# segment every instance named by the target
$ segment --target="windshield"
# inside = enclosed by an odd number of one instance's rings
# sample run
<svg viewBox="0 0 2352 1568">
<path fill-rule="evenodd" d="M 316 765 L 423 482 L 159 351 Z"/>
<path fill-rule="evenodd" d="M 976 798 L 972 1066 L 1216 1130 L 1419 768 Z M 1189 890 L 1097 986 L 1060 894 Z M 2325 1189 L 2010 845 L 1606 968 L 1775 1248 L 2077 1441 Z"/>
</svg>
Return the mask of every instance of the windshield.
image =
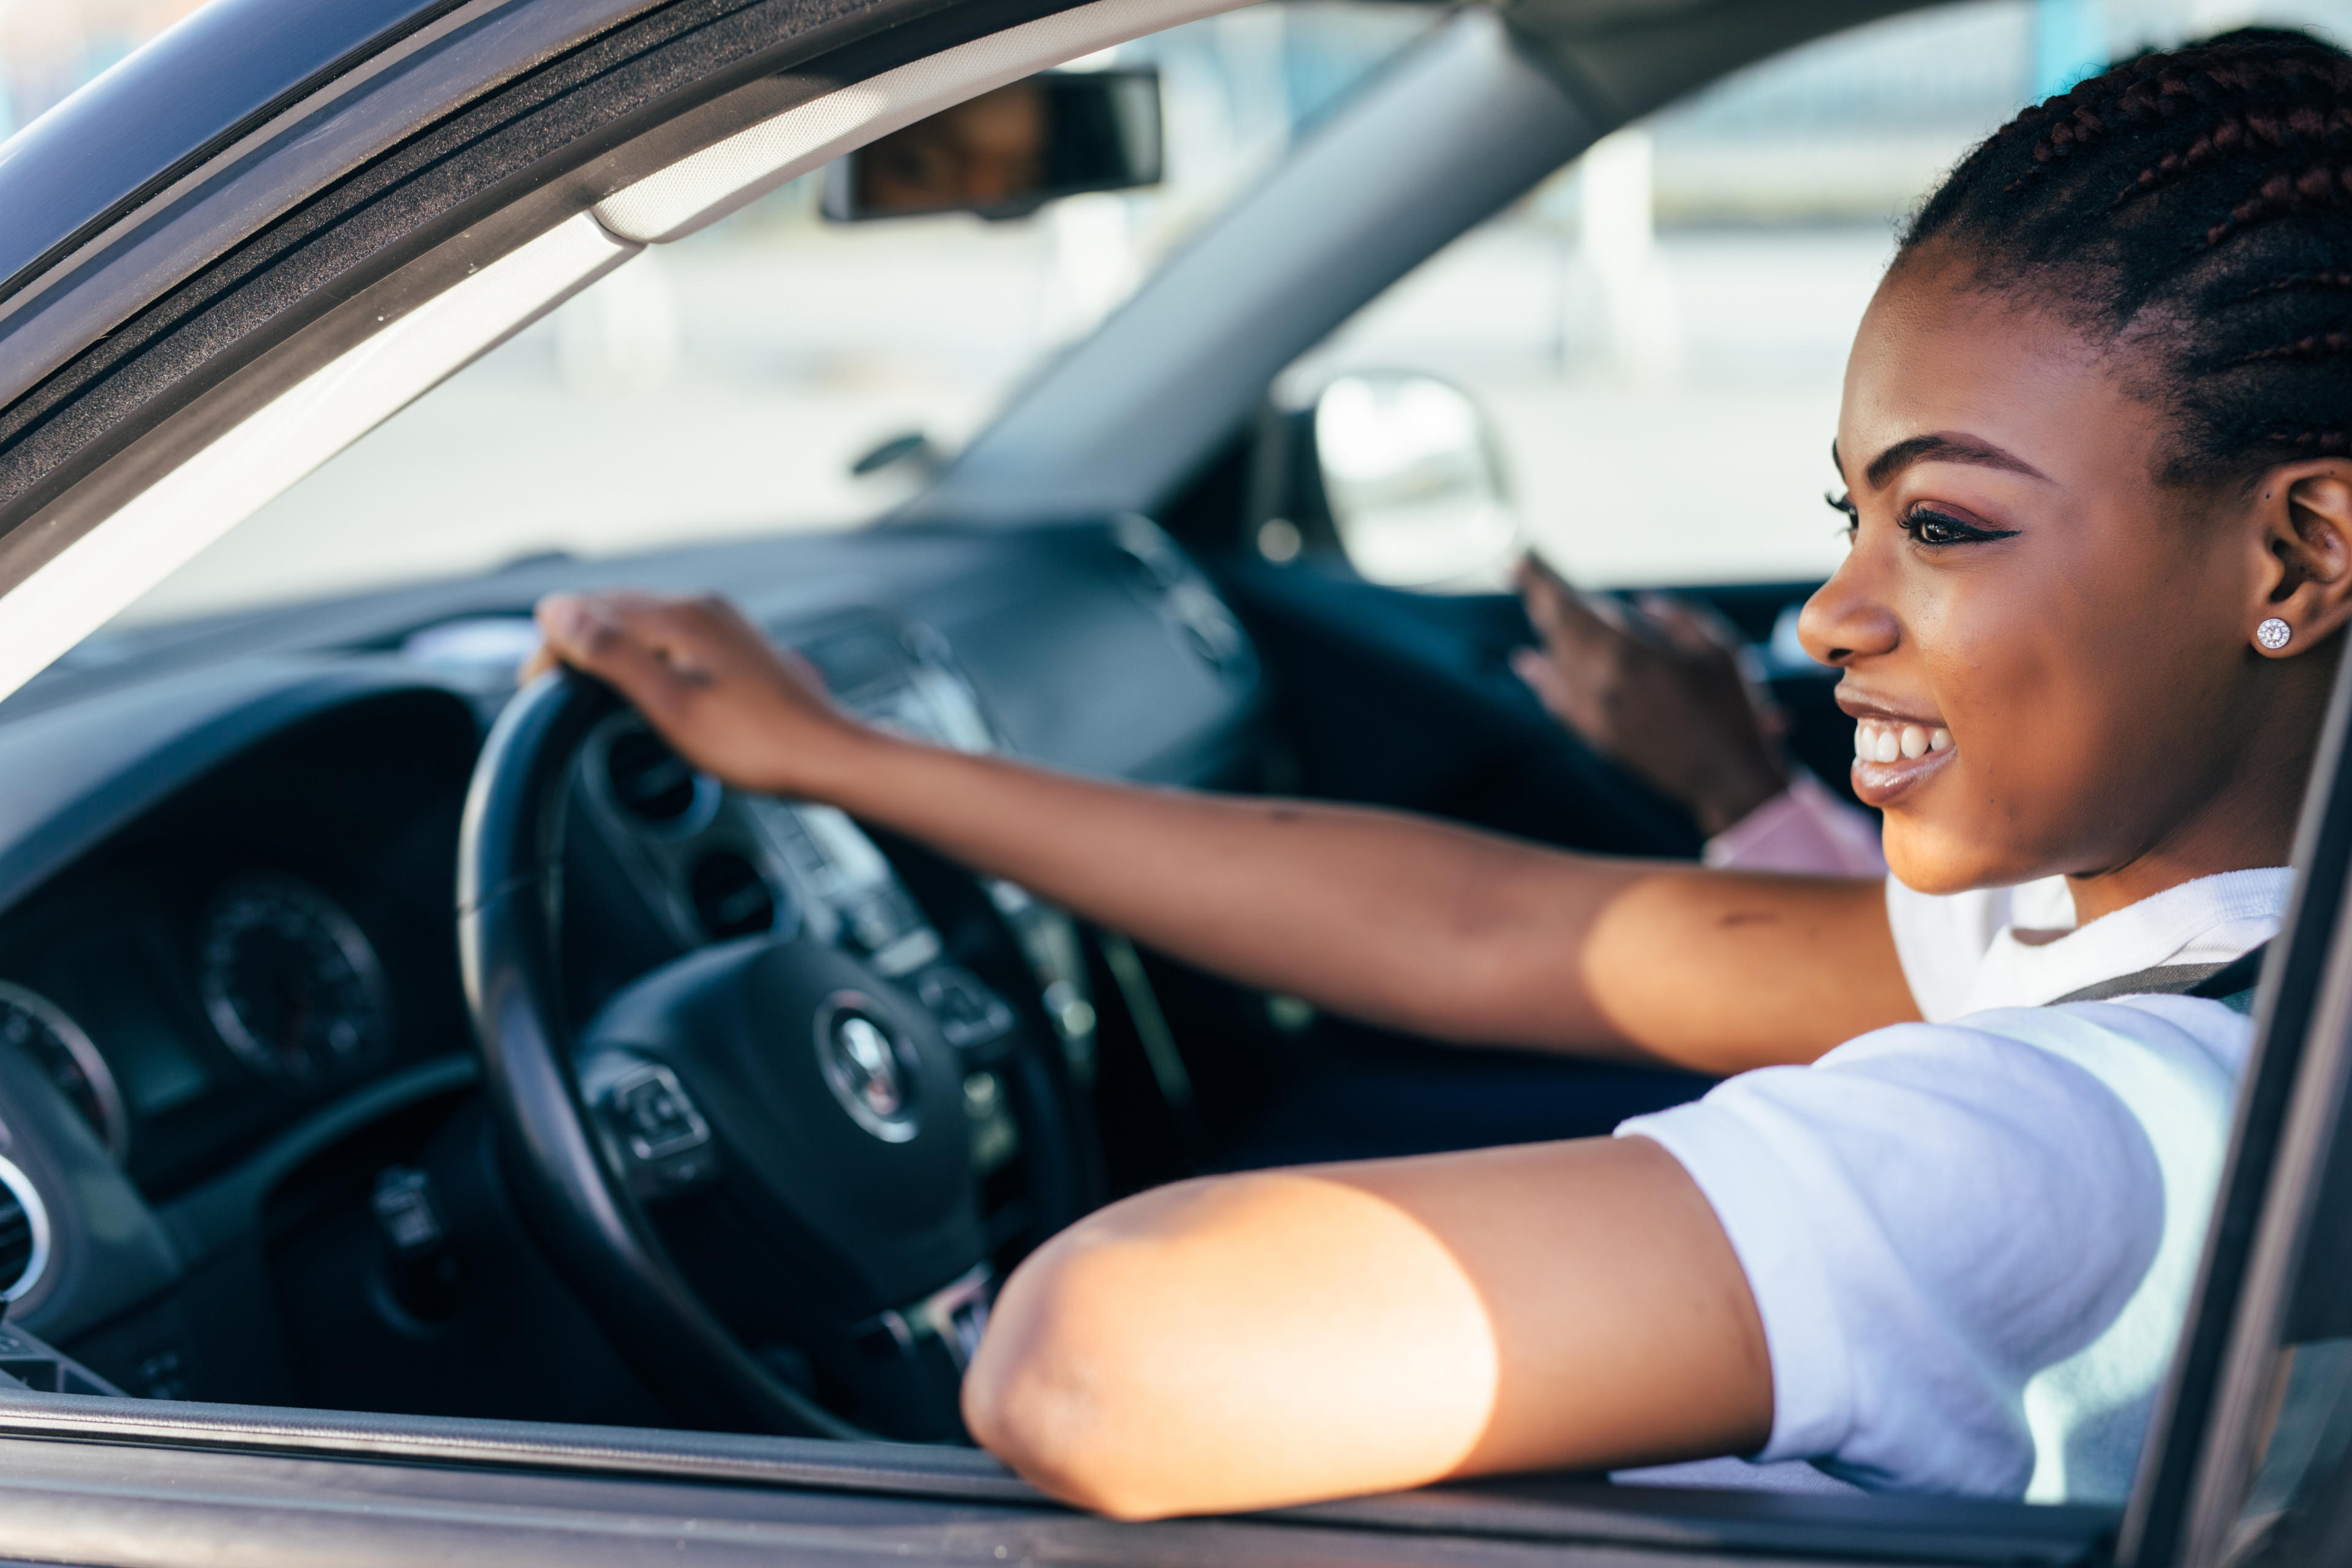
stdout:
<svg viewBox="0 0 2352 1568">
<path fill-rule="evenodd" d="M 1361 79 L 1444 17 L 1434 5 L 1296 0 L 1219 16 L 1094 55 L 1069 68 L 1157 68 L 1164 113 L 1162 179 L 1146 189 L 1074 195 L 1011 220 L 943 215 L 836 224 L 823 214 L 824 173 L 797 181 L 697 236 L 647 251 L 424 397 L 229 533 L 124 614 L 128 625 L 475 572 L 535 554 L 606 555 L 750 532 L 856 526 L 903 500 L 1047 358 L 1096 325 L 1152 268 Z M 128 23 L 110 32 L 92 0 L 82 55 L 49 27 L 55 69 L 36 85 L 29 54 L 13 48 L 0 72 L 30 110 L 133 42 Z M 31 35 L 48 0 L 0 0 L 11 38 Z M 152 22 L 193 6 L 147 6 Z"/>
<path fill-rule="evenodd" d="M 1367 0 L 1274 0 L 1106 50 L 1075 68 L 1156 68 L 1165 109 L 1164 178 L 1147 189 L 1075 195 L 1011 220 L 945 215 L 843 225 L 824 216 L 823 174 L 793 184 L 701 234 L 646 252 L 434 391 L 240 526 L 123 613 L 131 625 L 478 572 L 533 555 L 606 556 L 753 532 L 857 527 L 906 500 L 1058 350 L 1082 337 L 1355 87 L 1444 17 L 1441 7 Z M 1399 281 L 1280 378 L 1275 397 L 1302 406 L 1349 372 L 1428 372 L 1464 389 L 1489 426 L 1511 519 L 1502 531 L 1592 586 L 1819 580 L 1841 559 L 1841 522 L 1822 505 L 1846 349 L 1906 213 L 1973 142 L 2031 99 L 2062 88 L 2109 57 L 2249 21 L 2284 22 L 2352 37 L 2351 0 L 1982 0 L 1888 17 L 1757 64 L 1616 134 Z M 0 95 L 21 121 L 193 5 L 186 0 L 0 0 Z M 1511 552 L 1492 549 L 1452 587 L 1498 586 Z M 1659 474 L 1684 470 L 1710 481 L 1660 486 Z"/>
</svg>

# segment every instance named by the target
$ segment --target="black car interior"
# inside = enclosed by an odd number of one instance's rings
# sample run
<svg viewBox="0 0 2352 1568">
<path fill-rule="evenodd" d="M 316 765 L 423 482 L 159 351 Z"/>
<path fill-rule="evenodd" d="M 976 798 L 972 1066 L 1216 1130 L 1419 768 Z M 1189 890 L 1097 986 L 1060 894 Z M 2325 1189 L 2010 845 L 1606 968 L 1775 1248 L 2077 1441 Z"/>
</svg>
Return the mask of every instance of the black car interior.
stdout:
<svg viewBox="0 0 2352 1568">
<path fill-rule="evenodd" d="M 917 527 L 706 548 L 589 567 L 544 558 L 480 578 L 101 638 L 0 706 L 0 747 L 15 777 L 44 780 L 12 810 L 0 956 L 11 1075 L 45 1107 L 11 1154 L 46 1190 L 109 1194 L 43 1215 L 51 1239 L 11 1319 L 132 1395 L 435 1415 L 953 1439 L 953 1381 L 983 1295 L 1042 1237 L 1110 1196 L 1201 1170 L 1584 1134 L 1704 1090 L 1692 1076 L 1446 1047 L 1356 1025 L 1190 970 L 825 809 L 739 796 L 692 770 L 587 684 L 511 702 L 511 668 L 539 593 L 618 576 L 679 586 L 725 585 L 865 714 L 933 739 L 1137 780 L 1377 802 L 1597 852 L 1691 856 L 1699 839 L 1688 818 L 1550 722 L 1506 666 L 1529 629 L 1507 595 L 1417 595 L 1367 584 L 1328 553 L 1281 567 L 1251 556 L 1213 472 L 1168 509 L 1185 538 L 1133 517 L 1015 531 Z M 813 1010 L 869 1014 L 899 1058 L 907 1128 L 858 1135 L 824 1098 L 825 1054 L 797 1037 Z M 1825 679 L 1799 670 L 1774 682 L 1801 754 L 1842 746 Z M 1760 642 L 1804 585 L 1710 595 Z M 554 707 L 563 721 L 531 744 L 485 739 L 499 719 Z M 506 974 L 530 997 L 530 1032 L 485 1020 Z M 101 1173 L 62 1189 L 42 1165 Z"/>
</svg>

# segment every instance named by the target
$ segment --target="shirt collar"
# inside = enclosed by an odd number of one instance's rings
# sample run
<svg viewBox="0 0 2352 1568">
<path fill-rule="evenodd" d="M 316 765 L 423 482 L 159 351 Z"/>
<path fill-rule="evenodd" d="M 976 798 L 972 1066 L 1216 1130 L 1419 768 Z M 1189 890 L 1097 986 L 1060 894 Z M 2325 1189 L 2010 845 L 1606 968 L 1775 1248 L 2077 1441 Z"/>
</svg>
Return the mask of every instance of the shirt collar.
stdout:
<svg viewBox="0 0 2352 1568">
<path fill-rule="evenodd" d="M 2030 942 L 2019 940 L 2014 925 L 1998 931 L 1970 988 L 1967 1011 L 2011 1005 L 2040 1005 L 2099 982 L 2163 965 L 2227 963 L 2277 933 L 2294 881 L 2291 868 L 2269 868 L 2221 873 L 2177 885 L 2053 938 Z"/>
</svg>

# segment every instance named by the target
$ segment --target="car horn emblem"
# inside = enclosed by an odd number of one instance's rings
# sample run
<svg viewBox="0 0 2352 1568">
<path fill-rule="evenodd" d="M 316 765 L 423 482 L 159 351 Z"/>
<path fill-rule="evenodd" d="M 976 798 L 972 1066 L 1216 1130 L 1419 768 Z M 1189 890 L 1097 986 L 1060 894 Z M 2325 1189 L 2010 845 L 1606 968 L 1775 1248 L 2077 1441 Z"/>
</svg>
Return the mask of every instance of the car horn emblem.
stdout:
<svg viewBox="0 0 2352 1568">
<path fill-rule="evenodd" d="M 838 1101 L 861 1128 L 887 1142 L 905 1142 L 915 1137 L 912 1064 L 905 1047 L 872 1000 L 851 991 L 831 996 L 819 1011 L 816 1022 L 816 1048 L 824 1078 Z"/>
</svg>

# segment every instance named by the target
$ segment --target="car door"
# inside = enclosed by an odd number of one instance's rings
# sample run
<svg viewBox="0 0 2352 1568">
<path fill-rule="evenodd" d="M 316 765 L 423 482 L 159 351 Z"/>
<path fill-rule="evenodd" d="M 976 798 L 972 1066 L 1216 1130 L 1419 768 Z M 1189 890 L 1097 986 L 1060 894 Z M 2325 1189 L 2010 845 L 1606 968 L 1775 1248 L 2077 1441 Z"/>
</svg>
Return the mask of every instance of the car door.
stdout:
<svg viewBox="0 0 2352 1568">
<path fill-rule="evenodd" d="M 87 140 L 119 178 L 50 189 L 57 214 L 11 277 L 11 389 L 4 417 L 0 662 L 17 683 L 313 463 L 524 320 L 759 183 L 928 106 L 1181 14 L 1089 8 L 995 55 L 963 54 L 900 99 L 852 98 L 853 131 L 775 142 L 773 121 L 882 77 L 1064 16 L 972 5 L 909 15 L 884 5 L 820 14 L 781 5 L 539 4 L 344 11 L 359 37 L 333 36 L 314 8 L 229 8 L 83 101 L 79 116 L 205 80 L 212 122 L 155 127 L 63 118 L 43 134 Z M 485 1562 L 845 1561 L 883 1552 L 950 1560 L 1507 1562 L 1648 1558 L 2072 1563 L 2095 1559 L 2114 1521 L 2106 1510 L 1911 1499 L 1759 1499 L 1541 1479 L 1328 1506 L 1261 1519 L 1116 1526 L 1054 1508 L 979 1455 L 944 1448 L 125 1400 L 13 1390 L 0 1403 L 0 1550 L 26 1562 L 405 1562 L 436 1554 Z M 1499 79 L 1552 129 L 1550 151 L 1690 81 L 1844 18 L 1844 10 L 1748 6 L 1580 30 L 1570 15 L 1538 45 L 1469 18 L 1448 79 L 1401 77 L 1402 88 L 1471 97 Z M 2257 1085 L 2276 1083 L 2318 1029 L 2315 999 L 2336 984 L 2337 909 L 2352 834 L 2333 773 L 2305 833 L 2303 905 L 2264 991 L 2268 1047 Z M 2306 1163 L 2263 1158 L 2287 1110 L 2311 1099 L 2251 1094 L 2231 1199 L 2258 1210 Z M 1496 164 L 1357 278 L 1366 292 L 1502 195 L 1529 163 Z M 1548 107 L 1528 60 L 1543 52 L 1650 63 L 1610 100 Z M 2162 1447 L 2205 1440 L 2196 1402 L 2221 1386 L 2192 1353 Z M 1255 352 L 1288 358 L 1355 302 L 1329 291 Z M 611 225 L 582 223 L 592 208 L 717 146 L 733 151 L 651 191 Z M 1246 414 L 1265 384 L 1223 375 L 1194 389 L 1207 413 Z M 2218 1323 L 2244 1268 L 2217 1243 L 2206 1312 Z M 1008 437 L 979 453 L 948 494 L 971 497 Z M 1032 479 L 1122 477 L 1108 454 L 1091 467 L 1028 469 Z M 20 150 L 9 177 L 64 176 Z M 1190 415 L 1176 424 L 1219 437 L 1233 421 Z M 284 46 L 248 70 L 256 36 Z M 1173 438 L 1128 454 L 1163 462 Z"/>
</svg>

